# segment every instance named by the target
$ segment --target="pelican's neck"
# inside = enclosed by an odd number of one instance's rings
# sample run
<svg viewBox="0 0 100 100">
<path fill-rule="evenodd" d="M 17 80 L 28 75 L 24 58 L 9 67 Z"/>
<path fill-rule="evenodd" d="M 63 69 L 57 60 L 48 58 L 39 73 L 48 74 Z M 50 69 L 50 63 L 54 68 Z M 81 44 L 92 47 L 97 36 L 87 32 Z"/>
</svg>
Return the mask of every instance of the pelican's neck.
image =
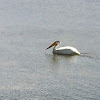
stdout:
<svg viewBox="0 0 100 100">
<path fill-rule="evenodd" d="M 53 51 L 56 51 L 59 45 L 60 44 L 58 44 L 54 46 Z"/>
</svg>

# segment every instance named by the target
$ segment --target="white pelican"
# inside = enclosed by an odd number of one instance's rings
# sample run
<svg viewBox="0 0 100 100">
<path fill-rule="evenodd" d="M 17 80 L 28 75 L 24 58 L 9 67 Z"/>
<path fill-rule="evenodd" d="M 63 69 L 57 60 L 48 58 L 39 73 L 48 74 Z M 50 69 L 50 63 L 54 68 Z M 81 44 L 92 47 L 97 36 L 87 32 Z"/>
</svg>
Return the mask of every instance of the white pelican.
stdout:
<svg viewBox="0 0 100 100">
<path fill-rule="evenodd" d="M 46 50 L 52 47 L 53 46 L 54 46 L 53 51 L 54 54 L 58 54 L 67 55 L 80 55 L 80 52 L 75 48 L 70 46 L 60 47 L 58 49 L 59 44 L 61 44 L 61 42 L 60 41 L 56 41 L 51 45 L 46 49 Z"/>
</svg>

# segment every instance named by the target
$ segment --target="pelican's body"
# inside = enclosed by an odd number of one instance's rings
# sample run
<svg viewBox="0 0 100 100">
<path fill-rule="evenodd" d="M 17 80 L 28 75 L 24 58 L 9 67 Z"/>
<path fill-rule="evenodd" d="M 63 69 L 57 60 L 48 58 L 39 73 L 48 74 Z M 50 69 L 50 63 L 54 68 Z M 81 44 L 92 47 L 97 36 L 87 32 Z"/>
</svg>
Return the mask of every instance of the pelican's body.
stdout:
<svg viewBox="0 0 100 100">
<path fill-rule="evenodd" d="M 53 51 L 54 54 L 58 54 L 67 55 L 80 55 L 80 53 L 76 48 L 69 46 L 63 47 L 59 47 L 60 41 L 55 41 L 52 45 L 47 48 L 48 49 L 53 46 L 54 46 Z"/>
</svg>

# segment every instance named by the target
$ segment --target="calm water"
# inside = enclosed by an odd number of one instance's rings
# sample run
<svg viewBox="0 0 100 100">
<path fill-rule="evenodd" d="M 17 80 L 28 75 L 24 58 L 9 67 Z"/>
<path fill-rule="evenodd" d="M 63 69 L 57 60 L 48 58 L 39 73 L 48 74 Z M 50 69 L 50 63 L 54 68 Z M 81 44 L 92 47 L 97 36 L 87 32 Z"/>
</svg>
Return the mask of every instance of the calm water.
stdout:
<svg viewBox="0 0 100 100">
<path fill-rule="evenodd" d="M 0 3 L 0 100 L 100 100 L 100 0 L 1 0 Z M 80 56 L 68 56 L 52 55 L 52 49 L 47 51 L 45 50 L 53 41 L 58 40 L 62 41 L 62 46 L 70 45 L 75 47 L 82 53 L 88 53 L 88 55 Z"/>
</svg>

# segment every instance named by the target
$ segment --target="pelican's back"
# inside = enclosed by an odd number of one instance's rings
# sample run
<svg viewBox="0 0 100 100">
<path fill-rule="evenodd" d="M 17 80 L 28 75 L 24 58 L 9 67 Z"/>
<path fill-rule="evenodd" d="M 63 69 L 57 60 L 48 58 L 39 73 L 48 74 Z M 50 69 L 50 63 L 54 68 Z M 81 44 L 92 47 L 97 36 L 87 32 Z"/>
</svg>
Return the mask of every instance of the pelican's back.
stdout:
<svg viewBox="0 0 100 100">
<path fill-rule="evenodd" d="M 80 51 L 79 53 L 78 50 L 76 48 L 68 46 L 64 47 L 57 48 L 54 52 L 54 53 L 67 55 L 76 55 L 76 54 L 80 55 Z"/>
</svg>

